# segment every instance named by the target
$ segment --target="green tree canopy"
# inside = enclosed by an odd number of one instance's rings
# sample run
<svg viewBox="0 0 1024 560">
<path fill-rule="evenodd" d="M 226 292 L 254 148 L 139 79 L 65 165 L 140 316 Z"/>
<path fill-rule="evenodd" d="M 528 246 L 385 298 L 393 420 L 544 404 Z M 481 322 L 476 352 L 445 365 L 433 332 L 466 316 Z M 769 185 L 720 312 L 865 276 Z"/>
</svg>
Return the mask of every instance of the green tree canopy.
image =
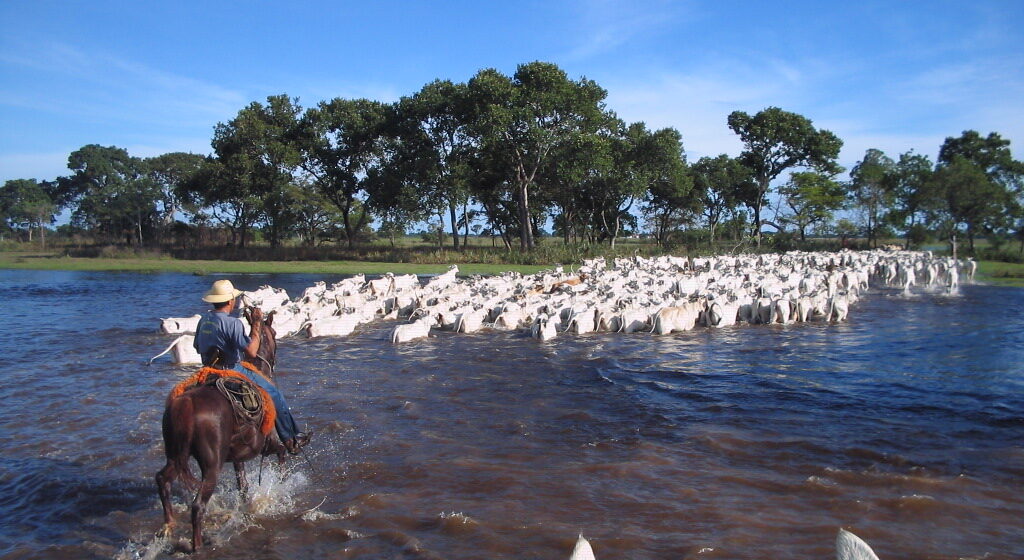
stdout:
<svg viewBox="0 0 1024 560">
<path fill-rule="evenodd" d="M 40 234 L 41 243 L 45 246 L 45 226 L 53 222 L 57 208 L 42 185 L 34 179 L 7 180 L 0 190 L 0 220 L 3 220 L 3 225 L 11 229 L 24 229 L 29 233 L 28 241 L 32 242 L 32 229 L 37 228 Z"/>
<path fill-rule="evenodd" d="M 830 222 L 836 211 L 842 208 L 846 200 L 845 188 L 830 175 L 816 172 L 796 172 L 790 175 L 790 179 L 779 191 L 788 210 L 781 219 L 786 223 L 794 225 L 800 233 L 801 242 L 806 239 L 806 231 L 809 226 Z"/>
<path fill-rule="evenodd" d="M 420 196 L 419 206 L 428 208 L 440 217 L 444 211 L 448 211 L 454 248 L 459 249 L 458 223 L 468 228 L 468 206 L 470 195 L 468 176 L 471 160 L 475 155 L 477 142 L 471 131 L 472 108 L 467 85 L 444 80 L 437 80 L 426 85 L 413 96 L 403 98 L 397 103 L 398 117 L 399 153 L 393 165 L 404 178 L 417 183 Z M 395 204 L 401 205 L 408 200 L 405 189 L 388 189 Z M 401 185 L 407 181 L 393 181 L 392 186 Z M 462 221 L 457 215 L 462 211 Z"/>
<path fill-rule="evenodd" d="M 991 232 L 1009 227 L 1007 219 L 1010 215 L 1011 199 L 1007 190 L 1001 185 L 991 180 L 987 174 L 978 166 L 964 157 L 954 156 L 950 162 L 939 165 L 932 177 L 929 187 L 932 196 L 941 202 L 933 211 L 932 218 L 948 236 L 955 254 L 957 234 L 964 230 L 968 237 L 971 251 L 974 252 L 974 240 L 977 235 Z"/>
<path fill-rule="evenodd" d="M 798 114 L 785 111 L 776 107 L 769 107 L 752 116 L 742 111 L 735 111 L 728 116 L 729 128 L 739 135 L 745 147 L 739 159 L 753 174 L 757 189 L 740 201 L 750 208 L 753 214 L 753 234 L 759 247 L 761 238 L 762 212 L 771 183 L 784 171 L 794 167 L 809 167 L 821 172 L 830 173 L 840 172 L 836 161 L 843 142 L 830 131 L 815 129 L 810 120 Z"/>
<path fill-rule="evenodd" d="M 130 156 L 126 150 L 112 146 L 106 147 L 92 144 L 85 146 L 70 154 L 68 162 L 72 175 L 58 178 L 56 192 L 59 205 L 72 209 L 71 222 L 76 226 L 114 237 L 124 235 L 126 240 L 143 245 L 145 231 L 151 231 L 159 214 L 157 207 L 161 194 L 159 188 L 149 175 L 147 167 L 141 159 Z"/>
<path fill-rule="evenodd" d="M 196 154 L 181 152 L 173 152 L 145 159 L 144 162 L 151 178 L 161 191 L 161 215 L 160 219 L 164 227 L 169 226 L 175 222 L 177 213 L 182 212 L 189 214 L 195 214 L 198 210 L 195 201 L 186 187 L 189 182 L 202 166 L 205 160 L 204 156 Z"/>
<path fill-rule="evenodd" d="M 297 218 L 292 211 L 294 200 L 289 196 L 301 158 L 294 138 L 301 109 L 297 100 L 286 95 L 268 96 L 266 104 L 254 102 L 240 111 L 233 120 L 216 125 L 212 145 L 222 167 L 220 187 L 228 189 L 225 198 L 239 204 L 247 204 L 257 209 L 255 218 L 266 223 L 266 237 L 274 247 L 290 232 Z M 244 246 L 249 225 L 243 222 L 241 241 Z M 245 214 L 236 210 L 235 215 Z"/>
<path fill-rule="evenodd" d="M 371 221 L 366 202 L 370 190 L 369 179 L 381 177 L 381 169 L 386 161 L 389 128 L 394 122 L 392 110 L 388 105 L 374 100 L 334 98 L 306 111 L 301 120 L 301 128 L 298 138 L 302 153 L 302 168 L 313 177 L 313 184 L 323 197 L 332 202 L 341 214 L 348 245 L 353 248 L 358 232 Z"/>
<path fill-rule="evenodd" d="M 888 223 L 905 232 L 906 248 L 910 247 L 912 242 L 920 242 L 924 236 L 923 226 L 922 222 L 925 210 L 936 205 L 937 201 L 930 194 L 928 187 L 933 171 L 933 164 L 927 156 L 909 151 L 900 155 L 899 160 L 895 163 L 884 178 L 884 188 L 892 198 L 892 207 L 886 217 Z"/>
<path fill-rule="evenodd" d="M 877 247 L 877 231 L 879 224 L 883 217 L 891 208 L 893 201 L 893 191 L 887 188 L 886 179 L 893 172 L 894 162 L 880 150 L 874 149 L 868 149 L 865 154 L 864 158 L 851 169 L 851 196 L 862 213 L 865 230 L 870 245 Z"/>
<path fill-rule="evenodd" d="M 748 200 L 756 195 L 757 186 L 750 170 L 743 165 L 739 159 L 732 158 L 724 153 L 714 158 L 704 157 L 697 161 L 692 168 L 695 193 L 699 193 L 702 199 L 703 216 L 709 229 L 710 241 L 714 242 L 717 227 L 727 215 L 735 210 L 741 200 Z"/>
<path fill-rule="evenodd" d="M 484 150 L 506 154 L 513 176 L 508 178 L 516 204 L 521 248 L 528 249 L 534 248 L 535 213 L 531 209 L 531 199 L 536 195 L 538 174 L 545 165 L 557 145 L 571 138 L 574 133 L 595 132 L 605 124 L 607 117 L 603 103 L 607 92 L 589 79 L 572 80 L 555 64 L 540 62 L 519 65 L 511 79 L 492 69 L 481 70 L 468 83 L 475 110 L 474 127 Z M 489 161 L 500 161 L 492 156 Z"/>
<path fill-rule="evenodd" d="M 681 134 L 675 128 L 667 128 L 648 133 L 643 129 L 637 129 L 634 151 L 634 159 L 640 181 L 636 190 L 637 195 L 646 197 L 646 213 L 654 219 L 656 239 L 663 244 L 668 241 L 668 233 L 673 226 L 691 221 L 701 211 L 702 197 L 695 190 L 694 179 L 686 163 Z"/>
</svg>

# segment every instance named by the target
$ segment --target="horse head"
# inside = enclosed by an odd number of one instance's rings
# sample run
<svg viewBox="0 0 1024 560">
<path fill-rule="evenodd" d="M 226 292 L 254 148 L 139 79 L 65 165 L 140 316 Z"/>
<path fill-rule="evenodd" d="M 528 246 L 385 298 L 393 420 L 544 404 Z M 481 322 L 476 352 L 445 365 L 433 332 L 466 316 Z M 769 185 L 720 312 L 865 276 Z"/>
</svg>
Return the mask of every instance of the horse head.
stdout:
<svg viewBox="0 0 1024 560">
<path fill-rule="evenodd" d="M 264 374 L 270 377 L 272 376 L 276 365 L 276 355 L 277 349 L 276 336 L 276 332 L 272 325 L 275 317 L 275 312 L 273 311 L 266 316 L 258 325 L 254 324 L 252 313 L 247 309 L 245 315 L 250 324 L 251 329 L 259 328 L 260 340 L 260 344 L 257 354 L 257 361 Z"/>
</svg>

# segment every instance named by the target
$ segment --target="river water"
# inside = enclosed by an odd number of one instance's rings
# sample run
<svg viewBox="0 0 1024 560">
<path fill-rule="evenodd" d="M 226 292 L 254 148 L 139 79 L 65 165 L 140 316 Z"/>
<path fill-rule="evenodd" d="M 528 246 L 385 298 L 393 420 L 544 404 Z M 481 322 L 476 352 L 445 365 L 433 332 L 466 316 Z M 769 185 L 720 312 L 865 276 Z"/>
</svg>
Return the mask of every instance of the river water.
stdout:
<svg viewBox="0 0 1024 560">
<path fill-rule="evenodd" d="M 284 339 L 279 346 L 279 383 L 300 423 L 317 431 L 306 459 L 249 464 L 249 479 L 258 486 L 253 503 L 241 506 L 228 467 L 212 503 L 203 558 L 566 559 L 579 532 L 589 538 L 599 559 L 762 558 L 833 558 L 836 529 L 846 527 L 869 542 L 882 559 L 1024 558 L 1024 289 L 967 285 L 956 296 L 874 290 L 852 308 L 848 323 L 739 327 L 655 336 L 651 334 L 563 336 L 544 344 L 518 333 L 437 334 L 429 339 L 394 347 L 386 339 L 394 323 L 370 323 L 346 338 Z M 178 530 L 170 540 L 153 537 L 162 522 L 153 476 L 163 463 L 160 417 L 166 392 L 195 368 L 145 362 L 173 339 L 157 332 L 159 317 L 192 315 L 205 309 L 199 298 L 217 276 L 117 273 L 0 271 L 0 556 L 7 558 L 178 558 L 188 523 L 185 492 L 177 492 Z M 296 295 L 315 282 L 340 278 L 314 275 L 236 275 L 231 278 L 243 290 L 269 284 Z"/>
</svg>

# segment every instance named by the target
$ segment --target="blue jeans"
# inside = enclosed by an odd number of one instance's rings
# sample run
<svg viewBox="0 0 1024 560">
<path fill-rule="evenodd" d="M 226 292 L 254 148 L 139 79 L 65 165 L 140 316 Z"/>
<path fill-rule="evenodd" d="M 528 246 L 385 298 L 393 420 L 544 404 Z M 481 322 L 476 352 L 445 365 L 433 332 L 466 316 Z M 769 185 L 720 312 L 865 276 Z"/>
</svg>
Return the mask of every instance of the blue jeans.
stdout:
<svg viewBox="0 0 1024 560">
<path fill-rule="evenodd" d="M 272 398 L 276 412 L 276 417 L 275 426 L 278 434 L 282 442 L 288 441 L 296 436 L 298 429 L 293 417 L 285 401 L 283 396 L 275 385 L 270 382 L 263 376 L 245 369 L 241 364 L 235 364 L 232 369 L 244 375 L 254 383 L 265 390 Z"/>
</svg>

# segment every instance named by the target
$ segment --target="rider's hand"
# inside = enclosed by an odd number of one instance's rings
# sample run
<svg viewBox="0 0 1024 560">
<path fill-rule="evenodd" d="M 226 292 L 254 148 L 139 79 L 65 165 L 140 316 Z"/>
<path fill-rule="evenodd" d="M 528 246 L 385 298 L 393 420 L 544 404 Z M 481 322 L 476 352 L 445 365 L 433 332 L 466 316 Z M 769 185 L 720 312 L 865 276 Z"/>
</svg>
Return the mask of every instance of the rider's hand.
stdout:
<svg viewBox="0 0 1024 560">
<path fill-rule="evenodd" d="M 264 317 L 262 311 L 258 308 L 253 308 L 250 312 L 249 318 L 251 324 L 258 324 L 263 322 Z"/>
</svg>

